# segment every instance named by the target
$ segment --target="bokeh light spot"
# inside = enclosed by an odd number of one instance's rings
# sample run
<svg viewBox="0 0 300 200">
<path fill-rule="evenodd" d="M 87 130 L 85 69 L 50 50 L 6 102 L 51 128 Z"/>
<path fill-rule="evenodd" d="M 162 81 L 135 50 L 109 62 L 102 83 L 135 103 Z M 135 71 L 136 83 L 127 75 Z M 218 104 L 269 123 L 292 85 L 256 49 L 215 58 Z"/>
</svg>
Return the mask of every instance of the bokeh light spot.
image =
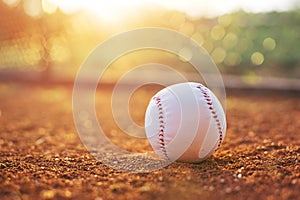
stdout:
<svg viewBox="0 0 300 200">
<path fill-rule="evenodd" d="M 197 32 L 193 34 L 192 37 L 198 44 L 202 45 L 204 42 L 204 37 L 198 32 Z"/>
<path fill-rule="evenodd" d="M 31 49 L 27 49 L 23 51 L 24 59 L 23 57 L 25 64 L 25 65 L 34 66 L 32 65 L 37 65 L 41 59 L 41 54 L 39 50 L 35 48 L 29 48 Z"/>
<path fill-rule="evenodd" d="M 225 29 L 221 26 L 217 25 L 218 26 L 214 26 L 211 31 L 210 34 L 212 38 L 212 39 L 216 40 L 220 40 L 224 37 L 225 33 Z"/>
<path fill-rule="evenodd" d="M 218 23 L 223 26 L 225 27 L 231 25 L 232 21 L 232 17 L 229 15 L 224 15 L 219 17 L 218 18 Z"/>
<path fill-rule="evenodd" d="M 42 8 L 45 13 L 51 14 L 55 12 L 56 12 L 57 8 L 57 5 L 54 0 L 42 0 Z"/>
<path fill-rule="evenodd" d="M 209 40 L 205 40 L 205 41 L 202 46 L 204 47 L 202 48 L 205 48 L 208 53 L 209 51 L 209 53 L 213 50 L 214 46 L 212 42 Z"/>
<path fill-rule="evenodd" d="M 268 38 L 265 38 L 263 42 L 263 46 L 265 49 L 270 51 L 275 49 L 276 45 L 276 41 L 272 38 L 270 37 L 266 37 Z"/>
<path fill-rule="evenodd" d="M 264 55 L 262 53 L 258 52 L 254 52 L 251 56 L 251 62 L 255 65 L 261 65 L 264 61 Z"/>
<path fill-rule="evenodd" d="M 67 48 L 68 46 L 67 42 L 65 38 L 61 36 L 56 36 L 58 37 L 52 37 L 47 45 L 49 49 L 50 53 L 51 60 L 58 62 L 64 62 L 70 58 L 71 57 L 69 49 Z"/>
<path fill-rule="evenodd" d="M 243 82 L 250 85 L 254 85 L 261 81 L 261 77 L 256 74 L 255 72 L 251 71 L 242 76 L 242 78 Z"/>
<path fill-rule="evenodd" d="M 226 52 L 223 48 L 217 47 L 219 48 L 214 49 L 211 55 L 213 59 L 215 62 L 216 63 L 221 63 L 223 62 L 225 57 L 226 57 Z"/>
<path fill-rule="evenodd" d="M 238 52 L 241 53 L 248 51 L 248 50 L 253 48 L 253 42 L 247 38 L 240 38 L 238 42 L 237 49 Z"/>
<path fill-rule="evenodd" d="M 17 6 L 20 2 L 20 0 L 3 0 L 3 2 L 7 5 L 11 7 L 13 7 Z"/>
<path fill-rule="evenodd" d="M 186 35 L 191 36 L 194 32 L 195 29 L 194 24 L 193 24 L 190 22 L 186 22 L 182 24 L 179 30 L 180 32 Z"/>
<path fill-rule="evenodd" d="M 233 47 L 237 44 L 238 40 L 238 39 L 237 35 L 231 32 L 229 33 L 224 37 L 223 42 L 223 46 L 227 49 L 229 49 Z"/>
<path fill-rule="evenodd" d="M 23 6 L 24 8 L 24 12 L 28 15 L 32 17 L 38 17 L 42 15 L 42 8 L 41 1 L 39 0 L 24 0 Z"/>
<path fill-rule="evenodd" d="M 178 29 L 185 23 L 186 19 L 184 14 L 182 13 L 176 13 L 172 15 L 169 21 L 169 24 L 173 27 Z"/>
<path fill-rule="evenodd" d="M 224 62 L 227 66 L 236 66 L 240 64 L 242 60 L 241 56 L 238 53 L 234 52 L 229 52 L 226 56 Z"/>
</svg>

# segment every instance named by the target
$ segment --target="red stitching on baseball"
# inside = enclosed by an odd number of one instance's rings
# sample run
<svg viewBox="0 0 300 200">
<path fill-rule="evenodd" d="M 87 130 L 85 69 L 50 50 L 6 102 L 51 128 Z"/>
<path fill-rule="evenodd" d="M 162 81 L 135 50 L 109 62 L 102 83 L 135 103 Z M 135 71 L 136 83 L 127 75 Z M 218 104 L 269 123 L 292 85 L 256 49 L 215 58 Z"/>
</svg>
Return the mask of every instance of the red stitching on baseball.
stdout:
<svg viewBox="0 0 300 200">
<path fill-rule="evenodd" d="M 163 153 L 164 158 L 168 160 L 170 160 L 167 154 L 166 147 L 164 138 L 165 134 L 165 130 L 164 119 L 163 121 L 164 117 L 163 106 L 162 107 L 161 99 L 158 97 L 154 97 L 153 99 L 155 102 L 157 106 L 159 112 L 159 116 L 158 117 L 160 125 L 158 126 L 160 127 L 158 135 L 159 137 L 159 142 L 160 148 Z"/>
<path fill-rule="evenodd" d="M 213 106 L 212 98 L 209 95 L 206 88 L 205 89 L 203 85 L 198 85 L 197 88 L 200 89 L 200 90 L 204 97 L 206 101 L 206 102 L 209 106 L 209 110 L 211 110 L 211 112 L 212 116 L 216 123 L 218 128 L 219 138 L 218 146 L 215 151 L 217 151 L 220 147 L 223 140 L 223 133 L 219 118 L 218 117 L 217 113 Z"/>
</svg>

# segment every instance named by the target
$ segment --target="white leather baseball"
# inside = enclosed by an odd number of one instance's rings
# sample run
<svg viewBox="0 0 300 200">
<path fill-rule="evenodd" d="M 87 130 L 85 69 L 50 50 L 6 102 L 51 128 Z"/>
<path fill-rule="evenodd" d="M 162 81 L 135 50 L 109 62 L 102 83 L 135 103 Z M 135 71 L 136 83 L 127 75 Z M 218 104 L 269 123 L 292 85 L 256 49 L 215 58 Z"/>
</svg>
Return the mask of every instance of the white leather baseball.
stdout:
<svg viewBox="0 0 300 200">
<path fill-rule="evenodd" d="M 221 104 L 215 95 L 207 88 L 200 83 L 190 82 L 186 82 L 167 87 L 158 92 L 151 100 L 147 108 L 145 118 L 145 128 L 147 137 L 154 151 L 163 158 L 170 161 L 199 162 L 213 154 L 220 146 L 225 137 L 226 127 L 226 120 L 224 111 Z"/>
</svg>

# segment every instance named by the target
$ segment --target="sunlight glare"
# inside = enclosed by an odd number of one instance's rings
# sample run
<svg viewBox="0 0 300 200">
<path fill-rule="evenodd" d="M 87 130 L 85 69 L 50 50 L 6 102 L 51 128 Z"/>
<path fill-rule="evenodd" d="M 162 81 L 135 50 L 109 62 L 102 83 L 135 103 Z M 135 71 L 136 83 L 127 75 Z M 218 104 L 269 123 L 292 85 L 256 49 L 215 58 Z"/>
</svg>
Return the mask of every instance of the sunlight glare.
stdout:
<svg viewBox="0 0 300 200">
<path fill-rule="evenodd" d="M 57 5 L 56 5 L 54 0 L 42 0 L 42 7 L 44 12 L 50 14 L 54 13 L 56 11 L 57 7 Z"/>
<path fill-rule="evenodd" d="M 63 13 L 70 14 L 74 13 L 80 10 L 81 10 L 82 7 L 81 7 L 84 1 L 80 0 L 74 0 L 70 1 L 62 0 L 63 1 L 59 0 L 56 0 L 55 2 L 59 8 Z"/>
<path fill-rule="evenodd" d="M 108 21 L 113 21 L 121 19 L 127 17 L 141 8 L 141 6 L 145 7 L 158 6 L 170 10 L 174 10 L 185 13 L 192 17 L 207 16 L 219 16 L 237 10 L 242 9 L 246 11 L 253 12 L 264 12 L 272 10 L 286 10 L 291 8 L 294 4 L 294 0 L 275 0 L 271 2 L 267 1 L 262 1 L 254 0 L 250 2 L 245 0 L 229 0 L 231 1 L 215 0 L 208 1 L 204 0 L 192 0 L 188 1 L 182 0 L 175 1 L 171 0 L 167 0 L 163 1 L 159 0 L 129 0 L 131 1 L 117 0 L 102 1 L 96 0 L 46 0 L 53 2 L 59 7 L 61 11 L 67 14 L 73 13 L 79 10 L 84 10 L 99 17 L 100 19 Z M 12 0 L 3 0 L 6 1 L 14 1 Z"/>
<path fill-rule="evenodd" d="M 34 17 L 38 17 L 41 16 L 42 12 L 42 8 L 41 3 L 39 0 L 24 0 L 23 5 L 25 13 L 29 15 L 30 16 Z"/>
<path fill-rule="evenodd" d="M 88 0 L 75 0 L 69 1 L 53 0 L 57 6 L 58 6 L 61 11 L 67 14 L 71 14 L 78 11 L 84 11 L 89 13 L 93 15 L 94 16 L 99 17 L 99 19 L 109 22 L 112 22 L 123 18 L 127 16 L 136 9 L 137 6 L 141 5 L 140 1 L 135 0 L 127 1 L 112 0 L 108 1 Z"/>
<path fill-rule="evenodd" d="M 3 0 L 3 2 L 9 6 L 14 7 L 18 5 L 20 1 L 21 0 Z"/>
</svg>

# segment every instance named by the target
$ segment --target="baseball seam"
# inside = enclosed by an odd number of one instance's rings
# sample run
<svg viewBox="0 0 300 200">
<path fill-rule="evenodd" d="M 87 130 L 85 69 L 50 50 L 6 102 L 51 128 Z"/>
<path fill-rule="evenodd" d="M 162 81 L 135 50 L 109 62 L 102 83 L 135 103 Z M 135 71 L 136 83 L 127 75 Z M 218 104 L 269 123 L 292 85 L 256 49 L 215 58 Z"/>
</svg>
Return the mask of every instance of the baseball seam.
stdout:
<svg viewBox="0 0 300 200">
<path fill-rule="evenodd" d="M 170 160 L 167 154 L 165 140 L 165 120 L 163 108 L 162 102 L 160 97 L 154 97 L 153 99 L 155 102 L 157 106 L 158 110 L 159 129 L 158 135 L 159 141 L 160 151 L 161 149 L 164 159 L 169 160 Z"/>
<path fill-rule="evenodd" d="M 202 85 L 198 85 L 197 88 L 200 89 L 200 90 L 202 94 L 205 99 L 213 118 L 215 121 L 217 125 L 219 136 L 219 140 L 217 148 L 214 150 L 217 151 L 219 149 L 223 140 L 223 133 L 221 123 L 216 111 L 213 105 L 212 99 L 210 95 L 209 96 L 209 91 Z"/>
</svg>

